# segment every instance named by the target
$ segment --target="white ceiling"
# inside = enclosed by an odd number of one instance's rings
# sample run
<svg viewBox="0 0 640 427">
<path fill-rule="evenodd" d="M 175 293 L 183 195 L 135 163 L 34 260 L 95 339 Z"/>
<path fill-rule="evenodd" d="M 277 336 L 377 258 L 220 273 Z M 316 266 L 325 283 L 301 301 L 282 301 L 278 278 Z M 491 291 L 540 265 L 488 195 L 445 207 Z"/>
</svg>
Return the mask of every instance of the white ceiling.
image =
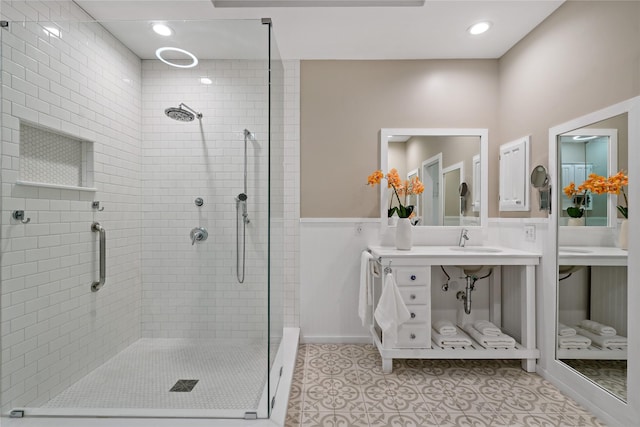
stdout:
<svg viewBox="0 0 640 427">
<path fill-rule="evenodd" d="M 259 18 L 271 17 L 278 47 L 283 59 L 440 59 L 463 58 L 499 58 L 562 4 L 564 0 L 545 0 L 459 1 L 455 0 L 427 1 L 422 7 L 329 7 L 215 8 L 210 0 L 75 0 L 78 4 L 97 20 L 149 20 Z M 126 44 L 136 43 L 143 50 L 146 39 L 125 26 L 119 30 L 114 24 L 108 29 Z M 483 35 L 474 37 L 467 35 L 466 30 L 472 23 L 487 19 L 493 23 L 492 29 Z M 203 37 L 198 39 L 204 46 L 211 45 L 211 38 Z M 197 46 L 190 46 L 189 50 L 198 50 Z"/>
</svg>

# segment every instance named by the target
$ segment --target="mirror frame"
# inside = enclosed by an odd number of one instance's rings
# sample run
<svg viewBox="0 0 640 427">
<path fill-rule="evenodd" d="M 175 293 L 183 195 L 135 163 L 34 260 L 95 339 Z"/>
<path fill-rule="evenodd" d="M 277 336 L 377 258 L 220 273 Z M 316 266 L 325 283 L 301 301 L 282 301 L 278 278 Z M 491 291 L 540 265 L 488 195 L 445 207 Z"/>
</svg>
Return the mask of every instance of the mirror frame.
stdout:
<svg viewBox="0 0 640 427">
<path fill-rule="evenodd" d="M 553 208 L 549 218 L 549 237 L 544 244 L 544 252 L 549 258 L 549 266 L 545 268 L 543 280 L 544 286 L 543 324 L 541 329 L 545 331 L 541 338 L 542 359 L 544 360 L 544 369 L 550 376 L 588 399 L 588 404 L 597 404 L 602 411 L 608 413 L 617 413 L 630 419 L 634 404 L 640 403 L 637 393 L 640 389 L 639 375 L 640 363 L 628 364 L 628 393 L 626 403 L 580 374 L 557 358 L 556 346 L 558 315 L 558 298 L 557 289 L 559 276 L 558 272 L 559 260 L 558 251 L 559 245 L 558 208 Z M 628 114 L 629 168 L 630 182 L 639 175 L 633 168 L 639 165 L 633 162 L 638 149 L 633 141 L 637 142 L 640 138 L 640 96 L 632 98 L 553 127 L 549 129 L 549 165 L 550 185 L 557 188 L 559 178 L 558 173 L 557 136 L 624 113 Z M 633 329 L 633 325 L 640 321 L 637 302 L 640 298 L 640 288 L 629 285 L 627 298 L 628 312 L 628 327 Z M 634 261 L 637 257 L 635 250 L 636 246 L 633 237 L 636 227 L 634 220 L 630 217 L 629 222 L 630 237 L 628 269 L 628 277 L 635 277 L 637 267 Z M 631 332 L 628 337 L 629 341 L 628 360 L 638 360 L 638 346 L 636 334 Z M 631 184 L 628 196 L 633 208 L 638 205 L 633 197 L 637 193 L 635 184 Z M 590 227 L 589 232 L 603 231 L 611 234 L 610 227 Z"/>
<path fill-rule="evenodd" d="M 457 229 L 461 227 L 475 229 L 488 228 L 488 129 L 484 128 L 382 128 L 380 131 L 380 167 L 384 173 L 388 173 L 388 140 L 390 136 L 396 135 L 419 136 L 476 136 L 480 138 L 480 170 L 481 179 L 480 186 L 481 190 L 480 205 L 480 226 L 419 226 L 420 229 Z M 388 215 L 386 207 L 388 203 L 389 192 L 386 185 L 380 185 L 380 208 L 381 232 L 384 234 L 390 226 L 388 224 Z"/>
</svg>

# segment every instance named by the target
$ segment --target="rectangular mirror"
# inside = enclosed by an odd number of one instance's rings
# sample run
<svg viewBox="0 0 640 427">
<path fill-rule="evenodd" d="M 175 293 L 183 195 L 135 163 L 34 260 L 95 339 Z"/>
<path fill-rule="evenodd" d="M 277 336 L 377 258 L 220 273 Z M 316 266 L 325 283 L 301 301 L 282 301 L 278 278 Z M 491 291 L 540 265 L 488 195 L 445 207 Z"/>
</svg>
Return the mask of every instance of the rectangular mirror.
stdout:
<svg viewBox="0 0 640 427">
<path fill-rule="evenodd" d="M 397 128 L 381 129 L 381 169 L 385 174 L 394 167 L 401 177 L 409 178 L 416 176 L 423 182 L 425 189 L 421 195 L 410 195 L 402 202 L 414 206 L 413 224 L 419 226 L 482 226 L 487 224 L 487 201 L 486 188 L 488 179 L 486 163 L 488 150 L 487 129 L 461 129 Z M 388 224 L 388 211 L 395 201 L 390 196 L 387 186 L 381 185 L 381 217 L 384 226 Z"/>
</svg>

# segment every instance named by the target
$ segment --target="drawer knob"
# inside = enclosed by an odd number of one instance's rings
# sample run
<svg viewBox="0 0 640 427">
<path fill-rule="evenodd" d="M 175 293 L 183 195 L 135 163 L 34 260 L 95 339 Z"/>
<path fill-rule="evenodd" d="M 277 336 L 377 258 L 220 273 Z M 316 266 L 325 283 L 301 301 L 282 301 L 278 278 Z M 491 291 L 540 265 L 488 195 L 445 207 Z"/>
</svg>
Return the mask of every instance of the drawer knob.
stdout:
<svg viewBox="0 0 640 427">
<path fill-rule="evenodd" d="M 416 295 L 415 294 L 411 294 L 410 297 L 411 300 L 415 300 L 416 299 Z"/>
<path fill-rule="evenodd" d="M 411 317 L 413 320 L 416 316 L 416 314 L 412 312 L 410 316 L 411 316 Z"/>
<path fill-rule="evenodd" d="M 413 282 L 414 281 L 416 280 L 416 275 L 411 275 L 410 278 Z"/>
<path fill-rule="evenodd" d="M 414 340 L 415 338 L 416 340 L 416 336 L 413 332 L 411 335 L 410 333 L 410 339 Z"/>
</svg>

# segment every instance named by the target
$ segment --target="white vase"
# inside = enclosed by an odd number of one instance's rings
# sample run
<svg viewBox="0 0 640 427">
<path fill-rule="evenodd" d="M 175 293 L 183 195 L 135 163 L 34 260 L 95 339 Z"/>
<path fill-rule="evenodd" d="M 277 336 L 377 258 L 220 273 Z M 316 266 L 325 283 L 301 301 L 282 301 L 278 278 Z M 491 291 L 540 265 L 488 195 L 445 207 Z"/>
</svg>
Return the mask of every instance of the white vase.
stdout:
<svg viewBox="0 0 640 427">
<path fill-rule="evenodd" d="M 400 250 L 410 250 L 412 247 L 412 226 L 409 218 L 399 218 L 396 228 L 396 248 Z"/>
<path fill-rule="evenodd" d="M 398 220 L 398 216 L 394 215 L 392 217 L 388 217 L 388 226 L 393 227 L 395 227 L 397 224 Z"/>
<path fill-rule="evenodd" d="M 624 250 L 628 250 L 628 220 L 624 218 L 621 222 L 619 232 L 618 246 L 622 249 Z"/>
<path fill-rule="evenodd" d="M 585 224 L 585 219 L 584 217 L 578 218 L 574 218 L 570 217 L 569 219 L 568 217 L 567 225 L 570 226 L 584 226 Z"/>
</svg>

